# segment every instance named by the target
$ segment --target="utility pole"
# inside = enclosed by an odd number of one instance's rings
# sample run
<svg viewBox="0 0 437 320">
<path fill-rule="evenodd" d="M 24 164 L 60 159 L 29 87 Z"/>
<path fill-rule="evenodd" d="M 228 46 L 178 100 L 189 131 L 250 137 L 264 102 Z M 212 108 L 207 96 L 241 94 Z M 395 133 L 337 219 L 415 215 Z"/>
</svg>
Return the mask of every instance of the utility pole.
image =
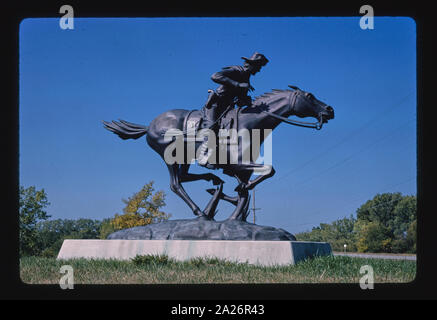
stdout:
<svg viewBox="0 0 437 320">
<path fill-rule="evenodd" d="M 255 203 L 255 189 L 253 189 L 253 195 L 252 193 L 253 200 L 252 198 L 253 202 L 253 208 L 252 206 L 253 217 L 253 223 L 255 224 L 256 219 L 255 214 L 256 210 L 260 210 L 262 208 L 256 208 Z"/>
</svg>

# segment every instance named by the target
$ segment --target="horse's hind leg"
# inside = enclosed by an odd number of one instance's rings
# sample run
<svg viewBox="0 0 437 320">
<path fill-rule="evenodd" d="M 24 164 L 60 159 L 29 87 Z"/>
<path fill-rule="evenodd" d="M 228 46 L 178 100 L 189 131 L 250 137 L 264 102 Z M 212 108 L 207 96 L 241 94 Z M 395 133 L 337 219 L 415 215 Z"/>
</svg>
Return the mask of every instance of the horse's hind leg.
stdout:
<svg viewBox="0 0 437 320">
<path fill-rule="evenodd" d="M 180 183 L 200 180 L 213 181 L 213 185 L 220 185 L 217 189 L 212 192 L 213 197 L 212 197 L 203 211 L 203 214 L 207 216 L 208 218 L 213 219 L 215 214 L 218 203 L 221 198 L 223 186 L 224 181 L 215 175 L 210 173 L 202 174 L 192 174 L 188 172 L 190 165 L 188 164 L 181 164 L 178 171 Z"/>
<path fill-rule="evenodd" d="M 190 173 L 188 172 L 190 165 L 188 164 L 181 164 L 179 168 L 179 175 L 180 181 L 181 183 L 188 182 L 197 181 L 199 180 L 212 181 L 214 185 L 219 185 L 225 182 L 222 180 L 217 176 L 211 173 L 197 174 Z"/>
<path fill-rule="evenodd" d="M 184 189 L 181 184 L 179 173 L 180 173 L 178 164 L 175 164 L 171 165 L 167 165 L 170 175 L 170 187 L 173 192 L 174 192 L 186 202 L 196 216 L 206 216 L 192 200 L 188 195 Z"/>
</svg>

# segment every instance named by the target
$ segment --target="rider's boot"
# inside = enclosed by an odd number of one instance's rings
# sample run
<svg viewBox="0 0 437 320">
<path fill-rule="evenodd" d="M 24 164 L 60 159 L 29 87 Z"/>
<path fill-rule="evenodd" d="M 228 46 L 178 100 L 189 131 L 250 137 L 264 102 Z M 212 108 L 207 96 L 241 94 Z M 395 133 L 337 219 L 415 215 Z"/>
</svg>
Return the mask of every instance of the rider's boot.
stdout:
<svg viewBox="0 0 437 320">
<path fill-rule="evenodd" d="M 208 136 L 205 136 L 202 145 L 199 147 L 198 152 L 199 153 L 198 162 L 199 165 L 205 167 L 212 169 L 216 169 L 214 165 L 209 163 L 208 161 L 211 156 L 213 152 L 213 149 L 208 147 Z"/>
<path fill-rule="evenodd" d="M 209 146 L 208 141 L 208 135 L 204 136 L 204 140 L 198 150 L 198 158 L 197 160 L 199 165 L 211 169 L 216 169 L 215 165 L 208 162 L 209 159 L 213 153 L 214 149 Z M 215 123 L 216 118 L 216 107 L 207 104 L 203 109 L 203 118 L 202 129 L 208 129 L 213 130 L 212 127 Z"/>
</svg>

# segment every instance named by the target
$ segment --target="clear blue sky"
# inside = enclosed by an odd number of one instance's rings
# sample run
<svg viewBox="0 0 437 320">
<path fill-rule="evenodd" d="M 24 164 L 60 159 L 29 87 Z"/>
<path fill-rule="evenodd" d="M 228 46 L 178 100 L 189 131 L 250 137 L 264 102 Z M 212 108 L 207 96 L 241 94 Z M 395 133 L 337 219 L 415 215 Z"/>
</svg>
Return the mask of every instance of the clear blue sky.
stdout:
<svg viewBox="0 0 437 320">
<path fill-rule="evenodd" d="M 249 56 L 256 51 L 263 53 L 271 62 L 251 79 L 256 95 L 292 84 L 312 93 L 335 109 L 335 118 L 319 131 L 282 124 L 273 133 L 273 163 L 277 175 L 258 186 L 256 191 L 257 223 L 283 228 L 293 233 L 308 230 L 322 222 L 328 222 L 354 214 L 357 208 L 378 193 L 401 192 L 405 195 L 416 194 L 416 25 L 411 18 L 376 17 L 373 30 L 360 30 L 358 17 L 309 18 L 113 18 L 109 19 L 75 18 L 74 30 L 61 30 L 58 19 L 26 19 L 20 24 L 19 53 L 19 101 L 20 185 L 44 188 L 51 204 L 47 211 L 53 218 L 79 218 L 102 219 L 123 211 L 122 198 L 127 198 L 149 181 L 154 180 L 156 189 L 167 193 L 165 212 L 173 214 L 172 219 L 193 218 L 192 211 L 170 190 L 168 171 L 161 159 L 147 144 L 145 139 L 123 141 L 102 127 L 101 120 L 107 121 L 121 119 L 146 125 L 162 112 L 173 108 L 198 109 L 205 103 L 208 89 L 218 87 L 210 79 L 211 74 L 225 66 L 242 64 L 241 56 Z M 189 194 L 204 207 L 210 196 L 204 190 L 212 186 L 209 182 L 201 181 L 183 185 Z M 217 220 L 225 219 L 231 214 L 232 206 L 220 202 Z M 226 181 L 224 191 L 232 196 L 236 181 L 215 171 Z M 193 173 L 207 170 L 194 165 Z"/>
</svg>

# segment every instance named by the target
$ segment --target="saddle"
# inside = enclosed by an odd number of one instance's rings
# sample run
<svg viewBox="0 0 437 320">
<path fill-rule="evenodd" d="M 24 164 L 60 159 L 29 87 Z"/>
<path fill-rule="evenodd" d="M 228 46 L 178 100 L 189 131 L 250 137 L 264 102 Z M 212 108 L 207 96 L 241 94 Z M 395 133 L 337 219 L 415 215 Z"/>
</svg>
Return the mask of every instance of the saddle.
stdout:
<svg viewBox="0 0 437 320">
<path fill-rule="evenodd" d="M 201 125 L 203 118 L 202 110 L 192 110 L 185 116 L 183 128 L 184 135 L 188 135 L 191 132 L 196 132 L 201 129 Z"/>
<path fill-rule="evenodd" d="M 195 139 L 195 135 L 198 131 L 202 129 L 203 114 L 203 110 L 202 109 L 198 110 L 193 110 L 189 112 L 186 116 L 184 120 L 183 132 L 185 137 L 188 142 L 193 138 Z M 241 107 L 231 109 L 223 114 L 219 120 L 217 128 L 229 130 L 234 129 L 238 131 L 238 114 L 241 108 Z M 215 130 L 217 135 L 219 132 L 219 130 Z M 227 143 L 233 144 L 234 142 L 230 141 Z M 222 140 L 221 143 L 225 143 Z"/>
</svg>

